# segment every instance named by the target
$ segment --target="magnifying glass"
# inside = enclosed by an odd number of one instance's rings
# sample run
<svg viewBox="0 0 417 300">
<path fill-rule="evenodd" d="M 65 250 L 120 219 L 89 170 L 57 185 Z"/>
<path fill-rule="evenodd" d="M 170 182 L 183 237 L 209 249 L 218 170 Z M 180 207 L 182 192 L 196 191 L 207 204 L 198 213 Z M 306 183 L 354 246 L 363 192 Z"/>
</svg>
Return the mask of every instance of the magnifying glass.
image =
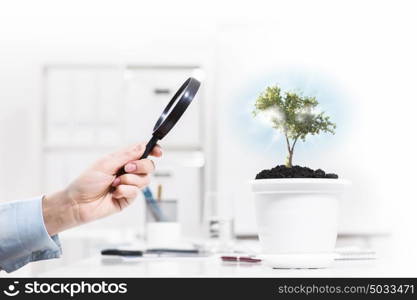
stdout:
<svg viewBox="0 0 417 300">
<path fill-rule="evenodd" d="M 145 150 L 143 154 L 139 159 L 143 159 L 147 157 L 155 146 L 159 140 L 163 139 L 174 126 L 178 121 L 186 110 L 194 98 L 200 86 L 200 82 L 194 78 L 190 77 L 185 81 L 169 102 L 158 119 L 153 129 L 152 137 L 147 144 Z M 117 176 L 123 175 L 125 173 L 124 168 L 120 168 L 116 175 Z"/>
</svg>

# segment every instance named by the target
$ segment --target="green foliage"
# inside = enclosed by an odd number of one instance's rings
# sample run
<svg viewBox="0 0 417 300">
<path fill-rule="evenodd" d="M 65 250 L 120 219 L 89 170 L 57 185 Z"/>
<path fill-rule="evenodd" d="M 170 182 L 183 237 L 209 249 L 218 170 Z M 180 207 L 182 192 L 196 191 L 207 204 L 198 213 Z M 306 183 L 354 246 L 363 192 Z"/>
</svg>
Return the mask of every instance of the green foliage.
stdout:
<svg viewBox="0 0 417 300">
<path fill-rule="evenodd" d="M 322 112 L 315 112 L 318 102 L 315 97 L 304 96 L 295 92 L 283 92 L 279 86 L 272 86 L 267 88 L 264 92 L 260 94 L 255 103 L 255 108 L 253 112 L 255 116 L 261 113 L 268 113 L 271 122 L 274 128 L 282 132 L 285 136 L 287 144 L 288 155 L 286 165 L 292 168 L 292 158 L 295 145 L 298 140 L 305 141 L 306 135 L 317 135 L 322 132 L 335 133 L 336 124 L 332 123 L 329 116 L 327 116 Z"/>
</svg>

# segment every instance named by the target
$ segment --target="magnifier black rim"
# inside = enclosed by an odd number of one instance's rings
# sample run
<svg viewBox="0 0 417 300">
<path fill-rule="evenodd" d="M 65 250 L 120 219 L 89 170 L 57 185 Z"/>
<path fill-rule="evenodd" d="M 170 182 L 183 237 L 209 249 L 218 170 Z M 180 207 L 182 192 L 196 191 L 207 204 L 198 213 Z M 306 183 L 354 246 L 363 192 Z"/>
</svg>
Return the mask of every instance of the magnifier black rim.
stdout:
<svg viewBox="0 0 417 300">
<path fill-rule="evenodd" d="M 181 117 L 195 96 L 200 86 L 200 82 L 194 78 L 190 77 L 185 81 L 179 89 L 174 95 L 164 110 L 156 123 L 154 127 L 153 136 L 161 140 L 174 126 Z M 170 113 L 168 114 L 172 106 L 176 101 L 177 103 Z M 181 97 L 177 102 L 177 98 L 181 96 Z"/>
</svg>

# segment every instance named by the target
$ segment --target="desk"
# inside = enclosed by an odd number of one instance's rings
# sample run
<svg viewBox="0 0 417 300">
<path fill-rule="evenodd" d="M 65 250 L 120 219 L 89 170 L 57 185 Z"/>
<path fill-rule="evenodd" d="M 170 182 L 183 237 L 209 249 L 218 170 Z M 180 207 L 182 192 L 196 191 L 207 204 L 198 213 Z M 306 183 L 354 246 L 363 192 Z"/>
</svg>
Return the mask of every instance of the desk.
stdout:
<svg viewBox="0 0 417 300">
<path fill-rule="evenodd" d="M 108 264 L 103 262 L 100 254 L 65 267 L 56 269 L 52 271 L 41 273 L 39 277 L 398 277 L 417 276 L 417 260 L 414 253 L 412 258 L 405 255 L 395 255 L 391 253 L 385 253 L 375 260 L 353 261 L 335 261 L 331 267 L 326 269 L 273 269 L 263 263 L 244 263 L 222 262 L 218 255 L 206 257 L 170 257 L 138 258 L 133 261 Z"/>
</svg>

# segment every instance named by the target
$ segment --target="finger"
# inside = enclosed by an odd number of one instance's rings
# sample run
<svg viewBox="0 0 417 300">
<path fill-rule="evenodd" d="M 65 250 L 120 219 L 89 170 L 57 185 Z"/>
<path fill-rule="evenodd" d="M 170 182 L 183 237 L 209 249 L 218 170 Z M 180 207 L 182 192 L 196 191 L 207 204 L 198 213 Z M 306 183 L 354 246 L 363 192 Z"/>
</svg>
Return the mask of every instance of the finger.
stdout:
<svg viewBox="0 0 417 300">
<path fill-rule="evenodd" d="M 129 204 L 137 197 L 139 190 L 140 189 L 135 186 L 131 185 L 118 185 L 113 192 L 113 198 L 121 200 L 123 199 L 127 199 L 126 200 Z"/>
<path fill-rule="evenodd" d="M 139 143 L 141 144 L 136 144 L 128 147 L 107 155 L 98 160 L 93 166 L 94 169 L 109 174 L 113 175 L 121 168 L 130 161 L 138 159 L 143 153 L 145 149 L 144 143 Z"/>
<path fill-rule="evenodd" d="M 147 174 L 153 172 L 155 168 L 154 162 L 152 160 L 148 159 L 143 159 L 139 160 L 131 161 L 124 166 L 124 170 L 128 173 L 141 174 Z"/>
<path fill-rule="evenodd" d="M 162 150 L 160 146 L 161 145 L 156 145 L 152 150 L 150 154 L 152 156 L 157 157 L 161 157 L 162 155 Z"/>
<path fill-rule="evenodd" d="M 124 174 L 116 179 L 113 183 L 112 185 L 115 187 L 119 185 L 130 185 L 135 186 L 139 188 L 145 187 L 145 186 L 149 185 L 150 181 L 150 176 L 148 175 L 125 174 Z"/>
</svg>

